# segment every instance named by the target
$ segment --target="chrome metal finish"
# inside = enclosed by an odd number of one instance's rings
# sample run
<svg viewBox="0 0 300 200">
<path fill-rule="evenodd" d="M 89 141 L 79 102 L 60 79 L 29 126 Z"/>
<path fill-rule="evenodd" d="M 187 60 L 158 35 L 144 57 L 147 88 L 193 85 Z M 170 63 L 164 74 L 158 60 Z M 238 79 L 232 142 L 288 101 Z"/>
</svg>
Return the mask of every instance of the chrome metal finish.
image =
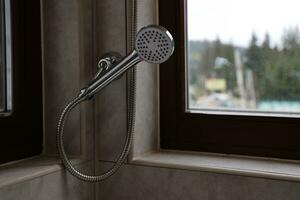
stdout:
<svg viewBox="0 0 300 200">
<path fill-rule="evenodd" d="M 88 99 L 92 98 L 97 92 L 106 86 L 110 83 L 115 79 L 124 73 L 131 67 L 141 61 L 143 60 L 140 58 L 135 50 L 133 50 L 127 57 L 123 58 L 120 62 L 104 71 L 103 75 L 92 82 L 85 90 L 85 94 Z"/>
<path fill-rule="evenodd" d="M 169 32 L 164 28 L 160 26 L 155 25 L 151 25 L 143 28 L 136 34 L 135 48 L 130 54 L 114 65 L 112 62 L 113 58 L 110 56 L 104 58 L 99 61 L 98 66 L 99 70 L 94 78 L 90 84 L 86 87 L 81 95 L 86 97 L 86 99 L 91 99 L 97 92 L 110 83 L 125 72 L 130 68 L 136 64 L 143 60 L 147 62 L 152 63 L 158 64 L 166 61 L 173 54 L 174 48 L 174 42 L 173 38 Z"/>
<path fill-rule="evenodd" d="M 141 29 L 138 33 L 136 37 L 135 48 L 141 58 L 147 62 L 154 63 L 158 64 L 164 62 L 169 59 L 169 58 L 172 54 L 174 50 L 174 41 L 172 36 L 169 32 L 168 30 L 163 27 L 154 25 L 150 25 Z"/>
<path fill-rule="evenodd" d="M 120 54 L 116 53 L 110 53 L 108 54 L 99 60 L 97 67 L 98 70 L 96 74 L 92 80 L 92 82 L 90 84 L 94 82 L 107 71 L 109 70 L 115 65 L 122 59 Z"/>
<path fill-rule="evenodd" d="M 115 52 L 111 52 L 109 53 L 104 55 L 103 58 L 100 59 L 97 66 L 98 70 L 103 68 L 106 69 L 110 68 L 113 65 L 119 62 L 122 58 L 120 54 Z"/>
<path fill-rule="evenodd" d="M 64 147 L 63 139 L 64 127 L 66 120 L 72 109 L 84 101 L 90 99 L 98 92 L 114 80 L 119 77 L 129 69 L 143 60 L 152 63 L 161 63 L 167 60 L 172 54 L 174 50 L 174 42 L 170 33 L 162 27 L 151 25 L 140 30 L 136 37 L 135 48 L 130 54 L 118 62 L 109 56 L 100 60 L 98 64 L 98 71 L 96 75 L 89 85 L 81 90 L 79 95 L 68 104 L 61 113 L 57 127 L 57 147 L 61 158 L 64 165 L 69 172 L 76 177 L 84 181 L 95 182 L 101 181 L 111 176 L 119 169 L 129 153 L 131 143 L 133 139 L 135 112 L 135 70 L 133 69 L 133 73 L 129 73 L 130 80 L 132 90 L 129 95 L 128 101 L 129 105 L 128 118 L 128 129 L 125 142 L 124 147 L 116 162 L 114 164 L 109 170 L 102 174 L 98 175 L 90 175 L 84 174 L 76 170 L 68 159 Z M 151 34 L 153 34 L 153 38 Z"/>
</svg>

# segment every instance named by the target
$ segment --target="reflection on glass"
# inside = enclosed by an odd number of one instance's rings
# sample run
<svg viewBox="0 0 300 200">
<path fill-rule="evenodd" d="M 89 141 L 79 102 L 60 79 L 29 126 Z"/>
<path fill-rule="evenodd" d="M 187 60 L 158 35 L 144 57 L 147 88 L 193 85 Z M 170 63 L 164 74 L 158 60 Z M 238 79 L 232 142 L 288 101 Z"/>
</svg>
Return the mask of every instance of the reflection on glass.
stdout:
<svg viewBox="0 0 300 200">
<path fill-rule="evenodd" d="M 5 109 L 5 103 L 6 99 L 5 95 L 6 91 L 5 77 L 6 72 L 5 69 L 5 65 L 4 48 L 4 43 L 3 38 L 4 34 L 3 21 L 3 1 L 1 1 L 0 4 L 0 112 L 4 111 Z"/>
<path fill-rule="evenodd" d="M 11 34 L 10 11 L 10 3 L 9 5 L 10 0 L 0 0 L 0 116 L 7 116 L 12 110 L 12 70 L 11 49 Z"/>
<path fill-rule="evenodd" d="M 279 0 L 275 1 L 257 0 L 242 1 L 238 0 L 187 0 L 188 46 L 187 56 L 188 60 L 188 109 L 207 109 L 237 111 L 246 110 L 251 111 L 300 113 L 300 14 L 299 10 L 300 2 L 292 0 Z"/>
</svg>

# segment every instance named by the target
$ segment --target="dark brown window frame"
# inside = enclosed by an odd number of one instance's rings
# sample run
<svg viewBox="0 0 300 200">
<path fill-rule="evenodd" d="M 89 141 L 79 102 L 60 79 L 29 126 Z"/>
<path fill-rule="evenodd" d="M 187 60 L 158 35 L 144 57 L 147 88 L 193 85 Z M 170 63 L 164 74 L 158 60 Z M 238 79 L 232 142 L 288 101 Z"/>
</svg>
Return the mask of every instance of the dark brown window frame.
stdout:
<svg viewBox="0 0 300 200">
<path fill-rule="evenodd" d="M 185 100 L 186 88 L 185 81 L 186 73 L 185 68 L 186 64 L 185 53 L 186 46 L 185 39 L 186 28 L 185 21 L 185 0 L 161 0 L 159 3 L 160 24 L 170 30 L 175 40 L 175 50 L 174 54 L 169 61 L 161 65 L 160 70 L 160 143 L 161 149 L 166 149 L 196 151 L 217 153 L 232 154 L 290 159 L 300 159 L 300 118 L 254 116 L 213 114 L 203 114 L 186 112 L 186 104 Z"/>
<path fill-rule="evenodd" d="M 10 3 L 11 10 L 12 54 L 13 84 L 13 105 L 12 112 L 7 116 L 0 116 L 0 164 L 11 161 L 33 156 L 42 153 L 43 147 L 43 129 L 42 94 L 42 76 L 41 31 L 41 23 L 40 0 L 33 0 L 29 1 L 19 0 L 11 0 Z"/>
</svg>

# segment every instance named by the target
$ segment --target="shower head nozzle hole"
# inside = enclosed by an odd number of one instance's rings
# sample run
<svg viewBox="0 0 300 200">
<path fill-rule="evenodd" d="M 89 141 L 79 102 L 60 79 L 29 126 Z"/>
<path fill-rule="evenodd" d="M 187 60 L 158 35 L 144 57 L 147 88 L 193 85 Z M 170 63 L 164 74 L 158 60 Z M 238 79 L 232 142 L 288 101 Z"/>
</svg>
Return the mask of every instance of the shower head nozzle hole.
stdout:
<svg viewBox="0 0 300 200">
<path fill-rule="evenodd" d="M 165 28 L 158 26 L 151 25 L 153 26 L 148 26 L 141 29 L 136 36 L 136 38 L 135 49 L 141 58 L 146 61 L 152 63 L 161 63 L 165 61 L 172 55 L 174 47 L 174 44 L 173 39 L 171 35 Z M 167 51 L 170 49 L 172 51 Z"/>
</svg>

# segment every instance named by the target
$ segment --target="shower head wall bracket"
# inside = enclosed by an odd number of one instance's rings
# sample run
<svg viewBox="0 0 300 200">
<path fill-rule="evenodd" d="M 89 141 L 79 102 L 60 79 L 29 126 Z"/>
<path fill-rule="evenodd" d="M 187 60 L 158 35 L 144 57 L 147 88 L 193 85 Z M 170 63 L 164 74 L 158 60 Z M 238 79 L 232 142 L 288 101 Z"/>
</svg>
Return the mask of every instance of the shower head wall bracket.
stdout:
<svg viewBox="0 0 300 200">
<path fill-rule="evenodd" d="M 115 64 L 119 62 L 122 58 L 121 54 L 120 54 L 116 52 L 110 52 L 108 53 L 107 53 L 103 56 L 102 57 L 99 61 L 97 67 L 98 70 L 102 69 L 100 68 L 105 68 L 110 67 Z"/>
<path fill-rule="evenodd" d="M 105 54 L 99 61 L 97 65 L 97 70 L 96 74 L 92 80 L 92 82 L 96 80 L 108 70 L 109 70 L 117 64 L 122 58 L 122 56 L 118 53 L 114 52 L 110 52 L 110 53 Z"/>
<path fill-rule="evenodd" d="M 117 57 L 110 57 L 110 56 L 102 58 L 99 62 L 103 67 L 100 66 L 97 73 L 93 79 L 89 84 L 88 86 L 82 89 L 79 96 L 83 99 L 92 99 L 95 94 L 114 80 L 118 78 L 123 74 L 131 67 L 143 60 L 140 58 L 135 50 L 133 50 L 129 55 L 123 58 L 119 61 L 113 59 Z M 114 62 L 110 61 L 115 60 Z"/>
</svg>

